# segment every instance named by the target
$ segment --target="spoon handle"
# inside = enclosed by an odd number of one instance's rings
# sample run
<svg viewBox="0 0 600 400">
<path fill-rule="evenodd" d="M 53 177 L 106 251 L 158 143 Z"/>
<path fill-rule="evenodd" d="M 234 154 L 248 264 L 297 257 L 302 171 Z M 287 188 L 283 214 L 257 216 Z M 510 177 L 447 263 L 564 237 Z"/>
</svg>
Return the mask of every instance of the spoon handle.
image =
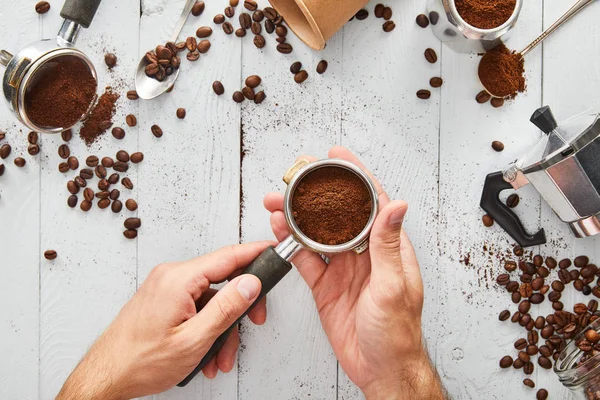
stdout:
<svg viewBox="0 0 600 400">
<path fill-rule="evenodd" d="M 578 0 L 573 7 L 572 7 L 560 18 L 537 38 L 533 42 L 523 49 L 520 53 L 523 57 L 537 46 L 557 29 L 584 8 L 595 0 Z"/>
<path fill-rule="evenodd" d="M 171 42 L 176 43 L 178 38 L 193 7 L 197 0 L 187 0 L 181 15 L 177 23 L 176 27 L 172 36 L 170 40 Z"/>
</svg>

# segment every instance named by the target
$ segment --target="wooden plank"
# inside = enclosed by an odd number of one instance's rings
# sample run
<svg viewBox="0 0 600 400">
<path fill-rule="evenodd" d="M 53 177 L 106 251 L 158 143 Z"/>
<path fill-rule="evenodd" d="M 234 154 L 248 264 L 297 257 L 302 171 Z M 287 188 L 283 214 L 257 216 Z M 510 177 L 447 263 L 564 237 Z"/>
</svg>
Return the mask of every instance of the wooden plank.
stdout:
<svg viewBox="0 0 600 400">
<path fill-rule="evenodd" d="M 0 366 L 0 398 L 36 399 L 38 395 L 39 355 L 39 297 L 38 293 L 40 258 L 39 226 L 40 210 L 40 169 L 39 156 L 33 157 L 27 154 L 27 131 L 3 105 L 0 109 L 0 130 L 7 132 L 6 138 L 0 144 L 9 143 L 12 147 L 11 155 L 5 160 L 0 160 L 0 164 L 5 164 L 5 171 L 0 180 L 0 267 L 0 303 L 2 310 L 0 321 L 0 352 L 3 360 Z M 4 32 L 10 32 L 5 36 L 2 47 L 14 54 L 22 47 L 40 38 L 40 27 L 42 18 L 34 10 L 35 0 L 19 1 L 14 0 L 3 4 L 0 21 L 0 29 Z M 14 157 L 23 156 L 28 161 L 24 169 L 17 168 L 13 163 Z"/>
<path fill-rule="evenodd" d="M 521 371 L 511 370 L 501 371 L 498 366 L 499 359 L 506 354 L 514 354 L 513 342 L 524 333 L 510 323 L 499 323 L 497 315 L 502 310 L 515 308 L 504 292 L 496 288 L 494 281 L 502 269 L 501 257 L 512 248 L 512 242 L 498 226 L 484 228 L 480 220 L 483 212 L 478 208 L 485 175 L 502 168 L 530 149 L 539 138 L 536 128 L 528 122 L 531 114 L 541 103 L 541 59 L 539 51 L 530 54 L 526 62 L 528 90 L 500 109 L 493 109 L 489 104 L 479 105 L 473 100 L 481 89 L 476 76 L 478 57 L 471 55 L 460 55 L 443 46 L 442 53 L 442 71 L 446 81 L 442 94 L 442 111 L 440 129 L 440 212 L 438 234 L 441 255 L 438 266 L 442 274 L 438 285 L 438 325 L 436 364 L 444 382 L 453 398 L 530 398 L 533 392 L 520 383 L 525 377 Z M 542 31 L 542 0 L 525 2 L 519 21 L 506 46 L 519 50 Z M 523 200 L 518 210 L 530 230 L 539 227 L 539 197 L 532 188 L 526 188 L 520 192 Z M 495 154 L 490 145 L 494 139 L 505 143 L 506 151 Z"/>
<path fill-rule="evenodd" d="M 236 86 L 239 90 L 246 76 L 256 74 L 261 75 L 267 98 L 261 105 L 246 102 L 242 107 L 242 184 L 243 192 L 241 240 L 245 242 L 273 237 L 269 223 L 269 215 L 262 207 L 262 199 L 267 192 L 286 190 L 281 178 L 300 154 L 311 154 L 321 158 L 326 158 L 328 148 L 340 142 L 342 79 L 342 51 L 343 35 L 339 35 L 329 42 L 325 51 L 317 53 L 302 44 L 291 32 L 287 37 L 294 49 L 290 55 L 282 55 L 276 51 L 275 35 L 264 34 L 268 45 L 260 51 L 252 43 L 253 35 L 248 35 L 243 41 L 243 74 Z M 334 398 L 336 394 L 336 361 L 323 330 L 310 292 L 297 272 L 293 270 L 268 297 L 268 319 L 266 325 L 258 327 L 246 322 L 242 334 L 243 351 L 240 355 L 239 372 L 239 399 L 279 398 Z M 310 76 L 301 86 L 295 83 L 288 67 L 295 61 L 301 61 Z M 319 75 L 314 71 L 321 58 L 330 61 L 326 74 Z M 267 1 L 259 1 L 260 8 L 268 5 Z"/>
<path fill-rule="evenodd" d="M 90 212 L 84 213 L 79 208 L 71 209 L 66 204 L 67 197 L 66 184 L 76 173 L 60 174 L 56 168 L 60 160 L 56 150 L 62 142 L 61 136 L 44 136 L 44 151 L 42 159 L 41 212 L 41 249 L 52 248 L 58 252 L 58 257 L 50 266 L 44 263 L 41 273 L 41 305 L 40 398 L 51 398 L 57 393 L 66 378 L 92 343 L 112 320 L 123 305 L 136 290 L 136 242 L 126 240 L 122 234 L 126 210 L 119 215 L 108 210 L 100 210 L 96 204 Z M 139 5 L 134 2 L 119 3 L 103 2 L 91 27 L 81 32 L 77 46 L 91 58 L 98 72 L 100 89 L 110 85 L 122 95 L 115 118 L 115 124 L 123 124 L 124 117 L 136 107 L 127 101 L 124 94 L 132 79 L 132 71 L 137 62 L 132 49 L 137 49 L 138 33 Z M 69 144 L 71 153 L 79 159 L 80 168 L 84 168 L 87 156 L 93 154 L 99 157 L 108 156 L 114 157 L 117 151 L 123 148 L 131 152 L 136 150 L 136 132 L 129 131 L 125 140 L 120 142 L 107 133 L 96 143 L 88 148 L 76 133 Z M 58 14 L 63 2 L 52 2 L 53 11 L 44 22 L 44 37 L 51 38 L 55 36 L 62 21 Z M 104 63 L 104 53 L 113 52 L 119 57 L 117 66 L 110 73 Z M 97 177 L 88 182 L 97 191 Z"/>
<path fill-rule="evenodd" d="M 194 63 L 187 61 L 183 52 L 182 70 L 173 92 L 151 101 L 140 102 L 139 119 L 139 148 L 145 155 L 145 160 L 140 166 L 136 182 L 140 207 L 137 213 L 143 222 L 138 241 L 138 284 L 142 282 L 154 266 L 162 262 L 189 259 L 227 245 L 238 242 L 239 232 L 240 166 L 240 107 L 231 100 L 232 88 L 238 85 L 241 72 L 241 47 L 237 38 L 225 35 L 219 26 L 212 23 L 213 16 L 223 12 L 223 2 L 206 2 L 206 9 L 200 17 L 190 16 L 179 40 L 193 35 L 198 27 L 204 25 L 212 26 L 214 32 L 210 39 L 212 46 L 209 52 Z M 143 1 L 139 55 L 169 38 L 185 2 L 178 0 L 167 7 L 163 1 Z M 175 388 L 155 399 L 235 399 L 237 395 L 237 368 L 227 375 L 220 374 L 213 382 L 199 374 L 186 388 Z M 227 93 L 219 98 L 214 94 L 211 87 L 214 80 L 222 80 Z M 157 123 L 164 131 L 164 136 L 158 140 L 151 134 L 150 127 Z M 175 112 L 180 106 L 187 110 L 187 118 L 178 121 Z"/>
</svg>

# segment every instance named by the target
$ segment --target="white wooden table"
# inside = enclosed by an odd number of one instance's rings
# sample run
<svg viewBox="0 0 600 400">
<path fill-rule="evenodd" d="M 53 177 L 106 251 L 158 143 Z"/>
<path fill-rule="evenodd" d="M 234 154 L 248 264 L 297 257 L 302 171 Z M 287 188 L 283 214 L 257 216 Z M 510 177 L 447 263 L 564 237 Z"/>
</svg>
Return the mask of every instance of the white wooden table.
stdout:
<svg viewBox="0 0 600 400">
<path fill-rule="evenodd" d="M 94 209 L 88 213 L 66 207 L 68 176 L 57 172 L 59 137 L 42 136 L 40 156 L 26 155 L 26 131 L 2 106 L 0 125 L 14 149 L 0 184 L 0 399 L 51 399 L 84 353 L 157 263 L 190 258 L 227 244 L 271 238 L 268 214 L 261 205 L 266 192 L 285 189 L 280 177 L 298 155 L 308 153 L 324 158 L 332 145 L 341 144 L 356 152 L 381 180 L 392 198 L 406 198 L 411 207 L 405 226 L 416 246 L 427 288 L 423 323 L 429 351 L 453 399 L 535 398 L 534 392 L 522 385 L 522 372 L 498 370 L 498 359 L 506 353 L 513 354 L 512 342 L 523 333 L 513 325 L 497 322 L 498 311 L 515 305 L 492 282 L 502 267 L 495 256 L 483 250 L 485 245 L 496 253 L 511 248 L 511 240 L 497 227 L 483 228 L 478 205 L 484 177 L 523 154 L 540 136 L 528 120 L 532 111 L 548 103 L 561 120 L 599 103 L 600 71 L 600 4 L 596 4 L 527 57 L 528 91 L 500 110 L 473 101 L 480 88 L 475 77 L 477 57 L 454 53 L 413 22 L 425 8 L 424 0 L 390 0 L 397 29 L 386 35 L 372 13 L 366 21 L 351 21 L 331 40 L 323 53 L 313 52 L 290 35 L 295 52 L 286 56 L 276 53 L 272 35 L 262 52 L 253 46 L 251 34 L 242 40 L 215 29 L 210 52 L 195 64 L 185 62 L 175 91 L 150 102 L 120 100 L 115 121 L 120 126 L 129 112 L 138 116 L 139 124 L 120 142 L 108 134 L 89 149 L 76 137 L 68 144 L 81 163 L 89 155 L 112 156 L 120 149 L 143 152 L 146 160 L 130 172 L 143 226 L 136 241 L 125 240 L 121 231 L 125 215 Z M 295 271 L 269 296 L 269 321 L 260 328 L 243 323 L 238 369 L 211 381 L 199 377 L 185 389 L 175 388 L 157 399 L 352 399 L 361 397 L 337 363 L 321 327 L 309 292 Z M 141 53 L 169 37 L 184 0 L 104 0 L 91 29 L 82 32 L 78 45 L 97 64 L 101 86 L 112 85 L 123 94 L 133 86 L 132 73 Z M 34 12 L 35 0 L 0 0 L 0 46 L 14 51 L 30 41 L 53 37 L 59 28 L 62 1 L 53 0 L 51 12 L 41 17 Z M 535 250 L 558 258 L 586 253 L 598 263 L 600 247 L 594 239 L 576 240 L 530 187 L 523 189 L 519 211 L 530 230 L 545 226 L 550 244 Z M 571 0 L 527 0 L 509 47 L 520 49 L 565 11 Z M 237 105 L 229 98 L 247 75 L 260 74 L 267 97 L 266 103 Z M 182 35 L 190 36 L 199 25 L 212 25 L 212 16 L 223 11 L 226 2 L 209 0 L 203 17 L 190 17 Z M 553 399 L 569 397 L 552 373 L 536 368 L 533 378 L 538 386 L 548 388 Z M 446 84 L 426 102 L 414 96 L 434 76 L 442 76 Z M 303 61 L 311 76 L 304 85 L 295 84 L 287 68 L 295 60 Z M 109 74 L 102 60 L 107 50 L 118 54 L 118 66 Z M 428 65 L 421 54 L 429 46 L 439 53 L 438 64 Z M 219 98 L 210 91 L 213 80 L 223 80 L 227 94 Z M 319 59 L 329 60 L 329 70 L 320 77 L 313 71 Z M 503 140 L 507 149 L 498 155 L 489 147 L 492 140 Z M 11 162 L 16 155 L 24 155 L 28 165 L 20 171 Z M 166 134 L 158 140 L 149 132 L 153 123 L 162 126 Z M 45 250 L 56 249 L 60 257 L 50 263 L 42 257 Z M 178 121 L 174 110 L 186 107 L 188 118 Z M 533 312 L 548 313 L 551 307 L 545 303 Z M 460 262 L 469 254 L 470 266 Z"/>
</svg>

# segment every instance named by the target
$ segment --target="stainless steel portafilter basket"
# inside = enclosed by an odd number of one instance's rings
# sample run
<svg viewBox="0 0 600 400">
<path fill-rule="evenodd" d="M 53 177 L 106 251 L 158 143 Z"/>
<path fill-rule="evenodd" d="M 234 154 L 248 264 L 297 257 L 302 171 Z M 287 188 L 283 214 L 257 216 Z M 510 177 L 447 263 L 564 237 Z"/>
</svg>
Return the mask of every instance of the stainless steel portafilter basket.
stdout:
<svg viewBox="0 0 600 400">
<path fill-rule="evenodd" d="M 43 133 L 60 133 L 72 126 L 54 127 L 38 126 L 28 117 L 25 102 L 28 91 L 42 72 L 47 73 L 56 64 L 73 58 L 83 63 L 97 81 L 97 74 L 93 64 L 84 53 L 73 47 L 82 27 L 87 28 L 91 23 L 101 0 L 66 0 L 60 15 L 65 19 L 56 38 L 55 39 L 38 41 L 27 46 L 14 55 L 5 50 L 0 50 L 0 64 L 6 68 L 4 74 L 2 86 L 4 97 L 9 108 L 22 123 L 32 130 Z M 94 103 L 93 100 L 88 109 L 88 113 Z M 86 117 L 87 113 L 82 115 L 80 120 Z"/>
<path fill-rule="evenodd" d="M 370 233 L 378 212 L 379 205 L 378 194 L 374 184 L 367 174 L 355 165 L 347 161 L 338 159 L 329 159 L 313 162 L 301 158 L 283 177 L 287 185 L 284 202 L 284 213 L 291 234 L 276 247 L 269 247 L 242 273 L 255 275 L 261 280 L 262 288 L 260 295 L 253 306 L 261 300 L 269 291 L 275 287 L 292 268 L 291 260 L 300 250 L 305 249 L 318 253 L 328 255 L 350 251 L 360 254 L 368 249 Z M 295 191 L 304 178 L 318 169 L 330 167 L 344 169 L 353 173 L 364 183 L 370 194 L 371 200 L 371 214 L 369 220 L 360 234 L 349 242 L 338 245 L 324 245 L 308 238 L 300 229 L 295 222 L 292 212 L 292 203 Z M 215 357 L 226 341 L 230 333 L 245 315 L 237 321 L 223 334 L 217 339 L 211 348 L 191 374 L 177 386 L 185 386 Z"/>
</svg>

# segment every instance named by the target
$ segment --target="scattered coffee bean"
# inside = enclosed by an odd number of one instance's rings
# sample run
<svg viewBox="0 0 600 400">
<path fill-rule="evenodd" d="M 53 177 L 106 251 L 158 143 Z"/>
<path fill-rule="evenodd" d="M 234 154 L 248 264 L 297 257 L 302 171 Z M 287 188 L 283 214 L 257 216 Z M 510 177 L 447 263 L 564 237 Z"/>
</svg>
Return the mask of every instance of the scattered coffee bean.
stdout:
<svg viewBox="0 0 600 400">
<path fill-rule="evenodd" d="M 442 86 L 443 85 L 443 81 L 442 78 L 438 77 L 434 77 L 430 79 L 430 83 L 431 87 L 436 88 L 438 88 Z"/>
<path fill-rule="evenodd" d="M 69 156 L 71 157 L 68 157 L 67 162 L 68 165 L 71 170 L 77 170 L 79 167 L 79 162 L 77 158 L 73 156 Z"/>
<path fill-rule="evenodd" d="M 80 209 L 85 212 L 89 211 L 92 207 L 93 202 L 85 200 L 83 201 L 82 201 L 80 205 Z"/>
<path fill-rule="evenodd" d="M 486 91 L 485 90 L 478 93 L 478 95 L 476 97 L 476 101 L 480 104 L 486 103 L 487 102 L 491 99 L 491 95 Z"/>
<path fill-rule="evenodd" d="M 505 102 L 506 101 L 502 98 L 499 98 L 495 97 L 491 99 L 491 105 L 495 108 L 499 108 L 503 106 Z"/>
<path fill-rule="evenodd" d="M 32 131 L 28 133 L 27 139 L 30 144 L 37 144 L 39 138 L 38 137 L 38 133 L 33 131 Z"/>
<path fill-rule="evenodd" d="M 296 83 L 300 84 L 306 81 L 307 78 L 308 80 L 308 75 L 307 71 L 303 70 L 300 70 L 294 77 L 294 79 Z"/>
<path fill-rule="evenodd" d="M 421 28 L 425 28 L 429 25 L 429 21 L 428 17 L 425 14 L 421 14 L 417 16 L 416 21 L 417 25 L 421 27 Z"/>
<path fill-rule="evenodd" d="M 129 239 L 135 239 L 137 236 L 137 230 L 133 229 L 129 230 L 127 230 L 123 233 L 126 238 Z"/>
<path fill-rule="evenodd" d="M 48 260 L 53 260 L 57 258 L 57 252 L 54 250 L 46 250 L 44 253 L 44 257 Z"/>
<path fill-rule="evenodd" d="M 105 209 L 109 207 L 111 202 L 110 203 L 110 199 L 106 198 L 102 199 L 100 199 L 97 204 L 100 209 Z"/>
<path fill-rule="evenodd" d="M 113 137 L 119 140 L 123 139 L 125 136 L 125 132 L 122 128 L 118 127 L 116 127 L 112 129 L 112 133 Z"/>
<path fill-rule="evenodd" d="M 500 361 L 500 367 L 504 369 L 508 368 L 513 364 L 513 360 L 512 357 L 508 356 L 504 356 Z"/>
<path fill-rule="evenodd" d="M 123 206 L 121 201 L 117 200 L 114 200 L 111 205 L 111 209 L 113 213 L 117 213 L 121 212 Z"/>
<path fill-rule="evenodd" d="M 124 178 L 123 178 L 121 182 L 123 186 L 127 189 L 132 190 L 134 186 L 130 178 L 126 177 Z"/>
<path fill-rule="evenodd" d="M 283 54 L 289 54 L 293 51 L 293 47 L 288 43 L 281 43 L 277 45 L 277 51 L 278 51 Z"/>
<path fill-rule="evenodd" d="M 79 191 L 79 187 L 73 180 L 69 180 L 67 184 L 67 189 L 69 192 L 69 193 L 73 194 L 73 195 L 78 193 Z"/>
<path fill-rule="evenodd" d="M 108 190 L 104 189 L 95 194 L 95 197 L 99 199 L 107 199 L 110 197 L 110 193 Z M 102 183 L 103 187 L 106 187 L 106 183 L 104 182 Z"/>
<path fill-rule="evenodd" d="M 519 203 L 520 199 L 518 195 L 519 194 L 513 193 L 508 197 L 506 201 L 506 205 L 510 208 L 515 208 Z"/>
<path fill-rule="evenodd" d="M 137 164 L 143 161 L 144 157 L 143 153 L 141 152 L 135 152 L 131 154 L 131 161 L 132 163 Z M 115 167 L 114 169 L 120 172 L 125 172 L 126 170 L 125 168 L 125 171 L 120 171 Z"/>
<path fill-rule="evenodd" d="M 493 150 L 494 150 L 497 152 L 501 152 L 503 151 L 505 147 L 503 143 L 499 141 L 493 141 L 491 147 L 492 145 Z"/>
<path fill-rule="evenodd" d="M 251 16 L 247 13 L 243 12 L 245 13 L 241 13 L 238 19 L 239 19 L 239 22 L 242 29 L 247 30 L 245 29 L 250 29 L 252 25 L 252 20 Z"/>
<path fill-rule="evenodd" d="M 272 34 L 275 30 L 275 25 L 272 20 L 267 20 L 265 23 L 265 29 L 267 33 Z"/>
<path fill-rule="evenodd" d="M 517 267 L 516 263 L 513 261 L 509 261 L 511 260 L 507 261 L 506 260 L 504 267 L 506 271 L 511 272 L 515 271 Z"/>
<path fill-rule="evenodd" d="M 195 37 L 188 37 L 186 40 L 186 47 L 189 52 L 195 52 L 197 48 L 197 41 Z"/>
<path fill-rule="evenodd" d="M 432 25 L 437 25 L 437 23 L 439 20 L 439 13 L 435 11 L 433 11 L 429 13 L 429 18 Z"/>
<path fill-rule="evenodd" d="M 248 76 L 245 81 L 246 86 L 247 86 L 253 89 L 257 87 L 261 84 L 262 80 L 261 79 L 258 75 L 250 75 L 252 76 Z"/>
<path fill-rule="evenodd" d="M 235 14 L 235 9 L 236 8 L 229 6 L 225 8 L 224 13 L 227 16 L 225 17 L 232 18 Z"/>
<path fill-rule="evenodd" d="M 264 91 L 260 91 L 255 95 L 254 100 L 255 104 L 260 104 L 265 100 L 266 96 Z"/>
<path fill-rule="evenodd" d="M 432 64 L 437 62 L 437 54 L 434 49 L 428 48 L 424 53 L 424 55 L 427 61 Z"/>
<path fill-rule="evenodd" d="M 386 21 L 391 19 L 393 15 L 393 12 L 391 8 L 389 7 L 385 7 L 383 11 L 382 17 L 383 17 Z"/>
<path fill-rule="evenodd" d="M 355 18 L 358 20 L 364 20 L 369 17 L 369 13 L 367 10 L 363 9 L 361 9 L 355 14 Z"/>
<path fill-rule="evenodd" d="M 294 62 L 290 67 L 290 72 L 295 75 L 296 74 L 302 69 L 302 63 L 298 61 L 296 62 Z"/>
<path fill-rule="evenodd" d="M 242 103 L 245 99 L 245 98 L 244 94 L 240 91 L 235 91 L 232 96 L 232 99 L 237 103 Z"/>
<path fill-rule="evenodd" d="M 256 35 L 255 36 L 253 42 L 256 48 L 257 47 L 259 49 L 265 48 L 266 42 L 263 36 L 258 34 Z"/>
<path fill-rule="evenodd" d="M 429 99 L 431 96 L 431 92 L 428 90 L 422 89 L 418 91 L 417 92 L 417 97 L 424 100 Z"/>
<path fill-rule="evenodd" d="M 63 141 L 68 142 L 71 140 L 72 136 L 72 131 L 73 130 L 69 129 L 68 130 L 61 132 L 61 137 Z"/>
<path fill-rule="evenodd" d="M 46 1 L 40 1 L 35 5 L 35 9 L 38 14 L 43 14 L 47 13 L 50 9 L 51 8 L 50 4 Z"/>
<path fill-rule="evenodd" d="M 126 95 L 129 100 L 138 100 L 139 98 L 139 97 L 138 93 L 134 90 L 129 90 Z"/>
<path fill-rule="evenodd" d="M 40 150 L 40 149 L 39 145 L 35 144 L 30 144 L 27 149 L 28 153 L 32 156 L 39 154 Z"/>
<path fill-rule="evenodd" d="M 119 199 L 120 195 L 120 193 L 118 189 L 114 189 L 110 191 L 110 193 L 109 198 L 114 201 L 115 200 Z"/>
<path fill-rule="evenodd" d="M 124 163 L 120 161 L 116 161 L 113 166 L 113 168 L 115 171 L 122 172 L 127 172 L 127 171 L 129 167 L 127 163 Z M 133 161 L 133 157 L 135 153 L 130 157 L 132 157 L 132 161 Z"/>
<path fill-rule="evenodd" d="M 11 146 L 7 143 L 4 143 L 0 148 L 0 158 L 2 159 L 6 159 L 10 154 L 12 150 Z"/>
<path fill-rule="evenodd" d="M 137 210 L 138 206 L 137 202 L 135 200 L 131 199 L 127 199 L 125 203 L 126 208 L 130 211 L 134 211 Z"/>
<path fill-rule="evenodd" d="M 196 36 L 199 38 L 206 38 L 211 36 L 213 31 L 211 30 L 213 29 L 207 26 L 202 26 L 196 30 Z"/>
<path fill-rule="evenodd" d="M 112 185 L 116 184 L 119 180 L 120 177 L 118 173 L 112 173 L 107 179 L 108 183 Z"/>
<path fill-rule="evenodd" d="M 109 69 L 111 69 L 115 67 L 117 63 L 117 56 L 113 53 L 107 53 L 104 58 L 105 62 L 105 63 Z"/>
<path fill-rule="evenodd" d="M 106 168 L 112 168 L 114 164 L 114 160 L 112 158 L 108 157 L 103 157 L 101 161 L 102 166 L 103 166 Z"/>
<path fill-rule="evenodd" d="M 223 24 L 225 21 L 225 16 L 222 14 L 218 14 L 213 18 L 213 22 L 216 24 Z"/>
<path fill-rule="evenodd" d="M 383 31 L 388 33 L 394 30 L 396 26 L 394 22 L 392 21 L 386 21 L 382 26 Z"/>
<path fill-rule="evenodd" d="M 499 315 L 499 320 L 501 321 L 505 321 L 509 319 L 510 317 L 510 312 L 507 310 L 503 310 Z"/>
<path fill-rule="evenodd" d="M 205 3 L 202 1 L 197 1 L 193 6 L 191 12 L 193 16 L 200 16 L 204 11 L 205 7 Z"/>
<path fill-rule="evenodd" d="M 211 46 L 211 42 L 208 40 L 203 40 L 199 42 L 198 47 L 198 51 L 200 54 L 204 54 L 208 52 Z"/>
<path fill-rule="evenodd" d="M 257 10 L 258 6 L 255 0 L 245 0 L 244 2 L 244 6 L 247 10 L 252 11 L 252 12 Z"/>
<path fill-rule="evenodd" d="M 484 226 L 489 227 L 493 226 L 494 222 L 493 218 L 490 215 L 486 214 L 482 217 L 482 221 L 484 225 Z"/>
<path fill-rule="evenodd" d="M 245 98 L 249 100 L 253 101 L 255 97 L 255 94 L 253 89 L 247 86 L 242 89 L 242 93 L 243 93 Z"/>
<path fill-rule="evenodd" d="M 264 17 L 264 12 L 261 10 L 257 9 L 253 14 L 252 16 L 252 20 L 259 23 L 263 21 Z"/>
<path fill-rule="evenodd" d="M 152 134 L 156 137 L 159 138 L 163 136 L 163 132 L 161 128 L 157 125 L 152 125 L 151 130 Z"/>
<path fill-rule="evenodd" d="M 128 153 L 126 151 L 122 150 L 121 150 L 117 152 L 116 157 L 117 160 L 123 162 L 129 162 L 130 157 Z"/>
<path fill-rule="evenodd" d="M 13 161 L 16 166 L 20 168 L 24 167 L 26 165 L 26 161 L 24 158 L 20 157 L 16 157 Z"/>
<path fill-rule="evenodd" d="M 124 223 L 124 227 L 127 229 L 137 229 L 141 227 L 141 219 L 139 218 L 127 218 Z"/>
<path fill-rule="evenodd" d="M 269 20 L 275 20 L 279 15 L 275 9 L 271 7 L 265 7 L 263 10 L 264 16 Z"/>
<path fill-rule="evenodd" d="M 86 157 L 86 165 L 89 167 L 95 167 L 98 165 L 99 161 L 98 157 L 93 155 Z"/>
<path fill-rule="evenodd" d="M 523 380 L 523 384 L 528 387 L 533 388 L 535 387 L 535 383 L 530 379 L 529 380 L 528 378 Z"/>
<path fill-rule="evenodd" d="M 59 172 L 64 173 L 68 172 L 70 169 L 67 163 L 65 162 L 63 162 L 58 165 Z"/>
<path fill-rule="evenodd" d="M 78 200 L 77 196 L 75 195 L 70 195 L 67 200 L 67 203 L 70 208 L 74 208 L 77 206 Z"/>
<path fill-rule="evenodd" d="M 228 35 L 232 34 L 234 31 L 234 29 L 230 22 L 225 22 L 222 24 L 222 28 L 224 32 Z"/>
<path fill-rule="evenodd" d="M 126 122 L 129 127 L 133 127 L 137 125 L 137 118 L 132 114 L 130 114 L 126 116 Z"/>
<path fill-rule="evenodd" d="M 178 108 L 176 112 L 177 117 L 180 119 L 184 119 L 186 116 L 186 110 L 183 108 Z"/>
<path fill-rule="evenodd" d="M 316 70 L 318 74 L 322 74 L 325 73 L 328 67 L 328 62 L 324 60 L 321 60 L 317 65 Z"/>
<path fill-rule="evenodd" d="M 524 253 L 524 251 L 522 247 L 518 245 L 515 245 L 513 249 L 513 253 L 518 257 L 522 257 Z"/>
<path fill-rule="evenodd" d="M 94 198 L 94 191 L 90 188 L 86 188 L 83 193 L 83 196 L 86 201 L 90 201 L 91 202 Z"/>
<path fill-rule="evenodd" d="M 285 26 L 281 25 L 279 26 L 277 26 L 275 32 L 278 37 L 283 37 L 287 36 L 288 32 L 287 28 Z"/>
<path fill-rule="evenodd" d="M 220 96 L 221 95 L 224 93 L 224 89 L 223 84 L 219 81 L 215 81 L 212 85 L 213 90 L 215 93 L 216 94 Z"/>
<path fill-rule="evenodd" d="M 60 145 L 58 149 L 58 153 L 59 157 L 63 159 L 67 159 L 70 155 L 70 150 L 68 146 L 69 145 L 63 144 L 61 145 Z"/>
<path fill-rule="evenodd" d="M 545 389 L 539 389 L 536 395 L 536 399 L 539 400 L 546 400 L 548 397 L 548 391 Z"/>
</svg>

